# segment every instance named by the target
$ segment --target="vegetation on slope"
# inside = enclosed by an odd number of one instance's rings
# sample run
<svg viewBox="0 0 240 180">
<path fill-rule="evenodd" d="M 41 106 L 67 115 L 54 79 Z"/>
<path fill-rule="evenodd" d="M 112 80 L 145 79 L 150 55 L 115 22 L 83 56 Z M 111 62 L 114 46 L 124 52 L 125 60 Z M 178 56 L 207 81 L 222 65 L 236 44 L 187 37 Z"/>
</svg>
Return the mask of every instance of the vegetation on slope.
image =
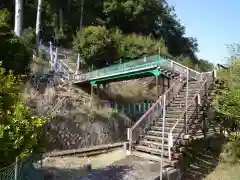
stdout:
<svg viewBox="0 0 240 180">
<path fill-rule="evenodd" d="M 174 8 L 169 6 L 165 0 L 152 0 L 148 1 L 130 0 L 99 0 L 85 1 L 82 7 L 82 0 L 69 1 L 44 0 L 42 16 L 42 22 L 41 37 L 46 41 L 53 40 L 60 44 L 68 46 L 72 46 L 73 35 L 82 27 L 88 28 L 83 30 L 86 43 L 93 38 L 95 46 L 86 44 L 86 47 L 80 44 L 78 45 L 78 49 L 86 60 L 88 65 L 93 64 L 92 59 L 96 58 L 94 66 L 104 66 L 107 60 L 109 65 L 116 60 L 123 59 L 123 60 L 135 58 L 144 54 L 155 53 L 156 48 L 152 48 L 147 45 L 159 46 L 158 41 L 162 42 L 161 47 L 163 55 L 169 55 L 189 66 L 195 68 L 197 63 L 200 70 L 206 70 L 205 62 L 198 60 L 195 54 L 198 50 L 198 45 L 196 39 L 185 35 L 185 28 L 178 19 L 174 11 Z M 25 0 L 24 7 L 24 24 L 25 28 L 31 27 L 34 28 L 36 23 L 37 0 Z M 13 1 L 3 0 L 1 7 L 4 7 L 11 11 L 13 6 Z M 105 49 L 100 57 L 99 54 L 99 49 Z M 80 32 L 77 35 L 77 39 L 81 39 Z M 84 51 L 89 46 L 92 51 Z M 113 36 L 123 36 L 119 42 L 118 37 Z M 81 14 L 83 14 L 82 23 L 81 27 Z M 119 43 L 122 47 L 115 47 Z M 103 37 L 98 36 L 102 33 L 104 33 Z M 108 56 L 107 59 L 99 59 Z M 115 33 L 115 29 L 118 29 L 117 34 Z M 104 63 L 99 65 L 102 60 Z M 113 42 L 114 38 L 117 44 Z M 117 48 L 119 52 L 115 52 Z M 103 48 L 108 45 L 108 48 Z M 89 32 L 88 35 L 84 33 Z M 103 42 L 107 44 L 102 45 Z"/>
</svg>

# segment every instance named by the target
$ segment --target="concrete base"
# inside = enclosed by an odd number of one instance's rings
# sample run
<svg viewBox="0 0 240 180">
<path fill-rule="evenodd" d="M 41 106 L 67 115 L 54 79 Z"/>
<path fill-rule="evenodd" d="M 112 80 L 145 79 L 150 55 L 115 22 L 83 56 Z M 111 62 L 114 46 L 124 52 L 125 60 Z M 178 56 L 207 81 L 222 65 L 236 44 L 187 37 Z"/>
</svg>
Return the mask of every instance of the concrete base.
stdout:
<svg viewBox="0 0 240 180">
<path fill-rule="evenodd" d="M 162 180 L 181 180 L 181 177 L 182 175 L 179 169 L 164 169 L 163 172 Z M 155 178 L 157 179 L 153 179 L 156 180 L 160 180 L 160 177 Z"/>
</svg>

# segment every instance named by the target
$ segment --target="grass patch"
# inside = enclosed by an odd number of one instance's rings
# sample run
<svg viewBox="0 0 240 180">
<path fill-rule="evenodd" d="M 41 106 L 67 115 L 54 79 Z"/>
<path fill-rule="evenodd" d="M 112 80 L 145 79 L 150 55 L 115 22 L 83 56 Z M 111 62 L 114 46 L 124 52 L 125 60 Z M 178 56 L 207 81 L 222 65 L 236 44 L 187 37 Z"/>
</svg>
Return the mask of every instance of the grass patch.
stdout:
<svg viewBox="0 0 240 180">
<path fill-rule="evenodd" d="M 213 172 L 211 172 L 208 176 L 203 179 L 205 180 L 240 180 L 240 164 L 231 165 L 226 163 L 220 163 Z"/>
</svg>

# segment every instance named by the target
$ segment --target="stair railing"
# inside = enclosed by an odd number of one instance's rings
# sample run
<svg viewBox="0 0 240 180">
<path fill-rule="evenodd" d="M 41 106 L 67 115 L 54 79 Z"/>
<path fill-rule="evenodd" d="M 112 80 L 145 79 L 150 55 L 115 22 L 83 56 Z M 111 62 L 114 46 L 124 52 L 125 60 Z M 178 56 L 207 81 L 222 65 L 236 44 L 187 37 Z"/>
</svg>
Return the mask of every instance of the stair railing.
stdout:
<svg viewBox="0 0 240 180">
<path fill-rule="evenodd" d="M 154 118 L 166 118 L 164 117 L 163 116 L 163 111 L 165 107 L 165 110 L 167 106 L 172 102 L 184 85 L 184 83 L 187 81 L 184 81 L 183 77 L 179 76 L 179 78 L 175 80 L 168 90 L 161 96 L 159 98 L 152 106 L 151 108 L 146 111 L 142 117 L 133 125 L 133 127 L 128 129 L 129 150 L 130 152 L 130 154 L 133 147 L 133 144 L 136 144 L 139 139 L 146 131 L 149 127 L 151 123 L 156 119 Z"/>
<path fill-rule="evenodd" d="M 173 126 L 168 134 L 168 152 L 169 160 L 171 160 L 171 149 L 184 131 L 186 135 L 188 132 L 188 122 L 186 118 L 187 113 L 189 108 L 194 105 L 196 105 L 196 110 L 199 110 L 199 108 L 202 102 L 201 97 L 202 96 L 206 96 L 210 87 L 214 82 L 215 77 L 216 73 L 214 69 L 213 71 L 204 73 L 202 73 L 203 83 L 200 83 L 200 88 L 188 104 L 186 109 L 185 110 L 178 118 L 176 122 Z M 178 133 L 180 134 L 175 138 L 173 138 L 173 132 L 178 124 L 183 118 L 184 120 L 184 130 L 180 130 L 182 131 Z"/>
</svg>

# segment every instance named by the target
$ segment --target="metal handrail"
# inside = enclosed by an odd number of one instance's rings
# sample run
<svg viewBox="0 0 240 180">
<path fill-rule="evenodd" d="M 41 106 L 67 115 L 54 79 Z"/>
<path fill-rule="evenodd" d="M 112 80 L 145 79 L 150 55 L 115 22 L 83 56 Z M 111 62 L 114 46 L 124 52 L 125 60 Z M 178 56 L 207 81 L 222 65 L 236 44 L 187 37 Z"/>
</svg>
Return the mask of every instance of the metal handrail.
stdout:
<svg viewBox="0 0 240 180">
<path fill-rule="evenodd" d="M 180 79 L 179 77 L 170 87 L 167 91 L 166 89 L 166 92 L 161 96 L 159 98 L 147 112 L 137 121 L 131 129 L 132 130 L 133 130 L 137 127 L 138 123 L 139 125 L 140 123 L 152 110 L 156 105 L 158 103 L 161 101 L 163 96 L 169 93 L 170 89 L 172 89 Z"/>
<path fill-rule="evenodd" d="M 176 127 L 182 118 L 184 117 L 185 113 L 187 113 L 187 110 L 191 107 L 195 100 L 195 99 L 202 90 L 207 82 L 208 82 L 209 78 L 212 74 L 213 72 L 214 74 L 214 70 L 209 72 L 203 73 L 202 74 L 202 75 L 207 74 L 206 80 L 201 84 L 201 86 L 194 96 L 191 100 L 186 109 L 178 118 L 176 122 L 173 126 L 168 135 L 168 142 L 169 152 L 170 150 L 170 149 L 173 145 L 173 139 L 172 135 L 173 131 Z M 169 155 L 169 159 L 171 158 L 170 156 L 170 152 Z"/>
<path fill-rule="evenodd" d="M 173 88 L 178 84 L 176 83 L 184 83 L 181 81 L 182 77 L 180 75 L 179 78 L 175 80 L 168 90 L 161 96 L 159 98 L 152 106 L 152 107 L 147 110 L 149 111 L 146 111 L 142 117 L 131 127 L 133 128 L 129 128 L 128 131 L 129 148 L 130 152 L 132 148 L 132 143 L 135 143 L 135 141 L 138 140 L 133 138 L 133 134 L 134 130 L 136 130 L 137 126 L 138 128 L 139 126 L 151 112 L 155 113 L 153 111 L 155 107 L 159 104 L 161 105 L 161 109 L 158 110 L 158 112 L 160 112 L 164 109 L 162 108 L 166 108 L 166 105 L 170 103 L 170 101 L 163 107 L 161 102 L 162 102 L 164 96 L 168 95 Z M 154 118 L 150 119 L 148 120 L 150 121 L 153 121 Z M 143 127 L 144 130 L 147 127 Z M 148 123 L 149 124 L 151 122 L 148 122 Z M 140 135 L 139 133 L 139 135 L 138 138 Z M 178 94 L 177 92 L 176 94 Z"/>
</svg>

